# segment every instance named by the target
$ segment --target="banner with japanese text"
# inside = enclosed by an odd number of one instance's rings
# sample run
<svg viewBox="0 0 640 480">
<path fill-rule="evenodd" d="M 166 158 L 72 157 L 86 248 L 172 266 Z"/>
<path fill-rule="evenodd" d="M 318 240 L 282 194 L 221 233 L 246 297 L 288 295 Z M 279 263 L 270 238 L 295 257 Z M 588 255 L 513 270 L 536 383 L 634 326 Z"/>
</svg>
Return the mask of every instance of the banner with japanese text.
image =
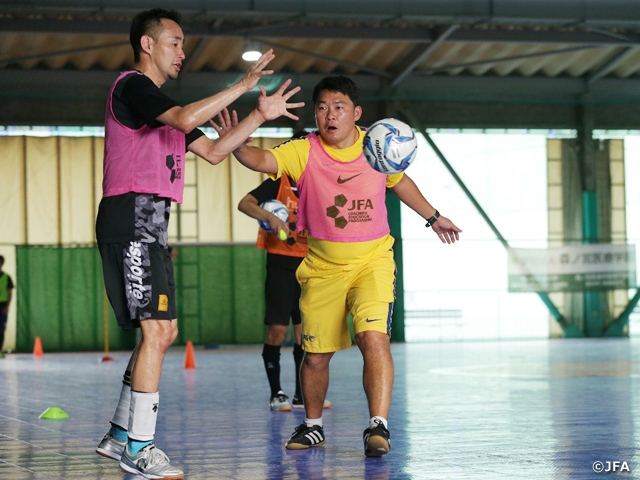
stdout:
<svg viewBox="0 0 640 480">
<path fill-rule="evenodd" d="M 629 289 L 637 287 L 635 249 L 635 245 L 588 244 L 586 245 L 574 245 L 544 249 L 527 249 L 513 248 L 509 249 L 508 269 L 509 283 L 509 292 L 566 292 L 591 290 Z"/>
</svg>

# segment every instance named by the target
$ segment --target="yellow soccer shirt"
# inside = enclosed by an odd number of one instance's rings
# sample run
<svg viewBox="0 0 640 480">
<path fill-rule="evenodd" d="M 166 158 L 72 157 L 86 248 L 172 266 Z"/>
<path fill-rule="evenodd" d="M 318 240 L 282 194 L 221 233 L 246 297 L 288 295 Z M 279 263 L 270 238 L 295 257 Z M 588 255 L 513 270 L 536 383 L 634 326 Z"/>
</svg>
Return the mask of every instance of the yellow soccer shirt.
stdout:
<svg viewBox="0 0 640 480">
<path fill-rule="evenodd" d="M 338 242 L 317 239 L 309 236 L 308 240 L 310 252 L 325 261 L 337 264 L 361 263 L 377 256 L 383 252 L 388 251 L 393 245 L 393 237 L 386 235 L 378 239 L 361 242 Z M 276 158 L 278 165 L 278 172 L 275 178 L 283 175 L 287 175 L 297 182 L 306 168 L 310 152 L 310 142 L 306 139 L 295 139 L 286 142 L 274 148 L 269 150 Z M 338 162 L 349 162 L 354 160 L 362 154 L 362 148 L 365 131 L 359 128 L 359 137 L 353 146 L 342 149 L 333 148 L 325 143 L 318 134 L 318 137 L 325 152 Z M 387 176 L 386 187 L 390 188 L 396 185 L 405 173 L 399 173 Z"/>
</svg>

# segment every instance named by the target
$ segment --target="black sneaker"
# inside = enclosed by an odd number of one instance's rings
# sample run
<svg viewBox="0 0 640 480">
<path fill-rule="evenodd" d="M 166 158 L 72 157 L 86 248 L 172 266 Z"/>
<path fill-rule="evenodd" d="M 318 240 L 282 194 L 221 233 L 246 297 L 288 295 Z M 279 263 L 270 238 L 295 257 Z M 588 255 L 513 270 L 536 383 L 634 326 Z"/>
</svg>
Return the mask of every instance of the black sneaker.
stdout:
<svg viewBox="0 0 640 480">
<path fill-rule="evenodd" d="M 323 427 L 315 425 L 310 427 L 305 424 L 307 423 L 303 423 L 297 427 L 285 445 L 285 448 L 290 450 L 305 449 L 312 447 L 323 446 L 325 439 Z"/>
<path fill-rule="evenodd" d="M 374 419 L 375 427 L 365 429 L 363 435 L 365 454 L 368 457 L 379 457 L 389 452 L 391 448 L 390 441 L 390 434 L 387 428 L 384 427 L 383 423 Z"/>
<path fill-rule="evenodd" d="M 295 409 L 304 409 L 304 403 L 301 396 L 296 395 L 294 394 L 291 404 L 292 408 Z"/>
<path fill-rule="evenodd" d="M 304 403 L 302 399 L 302 397 L 300 397 L 294 394 L 291 404 L 291 405 L 293 409 L 300 410 L 304 409 Z M 332 404 L 332 402 L 328 400 L 325 399 L 323 404 L 323 408 L 326 409 L 331 408 Z"/>
</svg>

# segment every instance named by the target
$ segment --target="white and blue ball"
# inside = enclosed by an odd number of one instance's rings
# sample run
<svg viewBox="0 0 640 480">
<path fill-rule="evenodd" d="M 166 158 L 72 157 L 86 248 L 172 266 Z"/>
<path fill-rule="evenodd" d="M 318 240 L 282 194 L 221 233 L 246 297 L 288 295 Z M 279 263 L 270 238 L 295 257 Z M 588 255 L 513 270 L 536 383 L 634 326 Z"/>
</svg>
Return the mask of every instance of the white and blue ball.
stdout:
<svg viewBox="0 0 640 480">
<path fill-rule="evenodd" d="M 273 199 L 272 200 L 268 200 L 262 203 L 260 207 L 274 214 L 285 223 L 287 223 L 289 219 L 289 211 L 285 204 L 277 200 Z M 271 228 L 270 223 L 258 220 L 259 226 L 264 230 L 271 233 Z"/>
<path fill-rule="evenodd" d="M 407 169 L 417 155 L 417 140 L 411 127 L 405 123 L 395 118 L 385 118 L 372 124 L 365 134 L 363 146 L 363 152 L 367 161 L 372 168 L 384 174 L 393 174 L 402 172 Z"/>
</svg>

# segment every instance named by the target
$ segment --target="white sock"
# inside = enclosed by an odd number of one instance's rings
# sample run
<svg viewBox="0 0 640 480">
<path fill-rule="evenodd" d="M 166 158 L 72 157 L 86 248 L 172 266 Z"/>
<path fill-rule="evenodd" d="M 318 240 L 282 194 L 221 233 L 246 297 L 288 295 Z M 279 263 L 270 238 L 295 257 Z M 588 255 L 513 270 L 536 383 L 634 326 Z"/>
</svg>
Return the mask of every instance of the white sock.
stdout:
<svg viewBox="0 0 640 480">
<path fill-rule="evenodd" d="M 387 419 L 384 418 L 379 416 L 375 416 L 370 418 L 370 428 L 373 428 L 377 426 L 375 421 L 378 421 L 382 423 L 385 428 L 388 428 L 388 424 Z"/>
<path fill-rule="evenodd" d="M 140 441 L 150 441 L 154 439 L 159 399 L 159 392 L 147 393 L 131 391 L 131 401 L 128 434 L 130 438 Z"/>
<path fill-rule="evenodd" d="M 126 430 L 129 424 L 130 407 L 131 399 L 131 390 L 130 386 L 123 383 L 118 404 L 114 413 L 111 423 L 120 427 L 125 430 Z"/>
<path fill-rule="evenodd" d="M 313 419 L 305 418 L 305 424 L 309 427 L 316 425 L 320 427 L 322 427 L 322 416 L 321 418 L 315 419 Z"/>
</svg>

